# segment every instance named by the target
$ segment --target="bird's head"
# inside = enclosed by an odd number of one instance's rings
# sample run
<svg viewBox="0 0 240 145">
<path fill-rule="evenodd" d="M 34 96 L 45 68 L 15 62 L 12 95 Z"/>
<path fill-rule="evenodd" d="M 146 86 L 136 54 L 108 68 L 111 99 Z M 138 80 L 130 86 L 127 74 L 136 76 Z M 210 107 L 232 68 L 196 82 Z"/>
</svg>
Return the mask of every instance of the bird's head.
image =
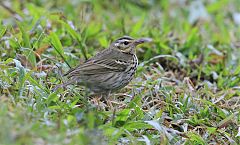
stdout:
<svg viewBox="0 0 240 145">
<path fill-rule="evenodd" d="M 150 42 L 151 40 L 150 38 L 146 38 L 134 39 L 132 37 L 128 36 L 124 36 L 116 40 L 111 44 L 111 48 L 120 50 L 121 52 L 128 53 L 135 53 L 135 47 L 140 44 L 147 42 Z"/>
</svg>

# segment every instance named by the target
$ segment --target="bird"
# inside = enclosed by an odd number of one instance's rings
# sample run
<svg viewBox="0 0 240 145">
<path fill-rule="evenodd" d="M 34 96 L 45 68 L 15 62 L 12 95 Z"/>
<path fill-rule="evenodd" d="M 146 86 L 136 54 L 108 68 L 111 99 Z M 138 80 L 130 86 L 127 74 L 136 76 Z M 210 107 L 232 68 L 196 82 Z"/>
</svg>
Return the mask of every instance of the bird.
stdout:
<svg viewBox="0 0 240 145">
<path fill-rule="evenodd" d="M 68 80 L 64 83 L 56 86 L 53 90 L 57 90 L 58 88 L 63 87 L 74 84 L 79 84 L 85 86 L 95 93 L 105 94 L 109 94 L 118 90 L 124 87 L 129 84 L 129 83 L 133 78 L 136 72 L 138 64 L 138 59 L 136 55 L 136 51 L 135 49 L 137 45 L 147 42 L 149 42 L 152 40 L 149 38 L 145 38 L 135 39 L 129 36 L 124 36 L 119 38 L 112 42 L 108 48 L 101 51 L 83 63 L 71 69 L 64 75 Z"/>
</svg>

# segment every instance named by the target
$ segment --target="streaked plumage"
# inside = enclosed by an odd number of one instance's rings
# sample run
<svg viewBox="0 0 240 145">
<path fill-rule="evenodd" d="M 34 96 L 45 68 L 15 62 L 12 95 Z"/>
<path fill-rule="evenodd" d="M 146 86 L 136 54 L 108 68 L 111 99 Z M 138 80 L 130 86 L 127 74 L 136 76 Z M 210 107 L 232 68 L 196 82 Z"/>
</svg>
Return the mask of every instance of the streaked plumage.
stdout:
<svg viewBox="0 0 240 145">
<path fill-rule="evenodd" d="M 74 68 L 68 71 L 65 75 L 69 80 L 60 87 L 76 83 L 87 86 L 91 90 L 96 93 L 108 93 L 122 88 L 128 84 L 132 79 L 137 69 L 138 61 L 135 51 L 135 47 L 139 44 L 149 41 L 147 38 L 143 38 L 135 40 L 129 36 L 125 36 L 118 39 L 111 44 L 109 48 L 102 51 L 97 54 L 85 62 L 86 63 L 81 64 Z M 57 88 L 61 86 L 57 86 Z"/>
</svg>

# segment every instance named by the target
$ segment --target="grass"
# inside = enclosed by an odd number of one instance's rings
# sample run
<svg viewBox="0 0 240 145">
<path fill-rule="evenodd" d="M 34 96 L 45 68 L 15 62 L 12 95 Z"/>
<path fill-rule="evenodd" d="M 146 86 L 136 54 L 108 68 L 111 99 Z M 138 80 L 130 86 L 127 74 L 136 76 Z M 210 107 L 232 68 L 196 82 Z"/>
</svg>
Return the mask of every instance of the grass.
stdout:
<svg viewBox="0 0 240 145">
<path fill-rule="evenodd" d="M 148 1 L 144 0 L 136 1 L 98 1 L 94 0 L 78 1 L 47 1 L 41 0 L 30 2 L 13 0 L 9 2 L 0 2 L 1 11 L 0 18 L 0 122 L 0 144 L 141 144 L 197 144 L 240 144 L 240 117 L 239 113 L 240 79 L 239 10 L 240 5 L 237 0 L 201 1 Z M 134 80 L 126 87 L 111 95 L 114 109 L 109 109 L 106 104 L 95 97 L 90 97 L 85 88 L 80 86 L 70 86 L 66 89 L 55 92 L 51 91 L 53 87 L 65 80 L 62 76 L 66 71 L 89 58 L 101 50 L 106 48 L 115 39 L 124 35 L 129 35 L 136 38 L 143 37 L 151 37 L 154 42 L 142 46 L 136 50 L 140 63 Z"/>
</svg>

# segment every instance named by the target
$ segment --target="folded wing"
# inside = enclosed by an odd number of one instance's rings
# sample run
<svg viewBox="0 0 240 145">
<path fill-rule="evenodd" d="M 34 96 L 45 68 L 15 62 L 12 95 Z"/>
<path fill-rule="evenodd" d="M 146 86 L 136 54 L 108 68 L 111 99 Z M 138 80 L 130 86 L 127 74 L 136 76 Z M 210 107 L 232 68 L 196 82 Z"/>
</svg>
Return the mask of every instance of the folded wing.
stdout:
<svg viewBox="0 0 240 145">
<path fill-rule="evenodd" d="M 128 65 L 126 64 L 128 63 L 122 60 L 108 59 L 101 59 L 103 60 L 98 59 L 96 60 L 92 60 L 88 61 L 83 64 L 78 66 L 75 68 L 68 71 L 65 75 L 65 76 L 72 77 L 74 76 L 89 75 L 104 74 L 114 72 L 120 72 L 125 71 Z"/>
</svg>

